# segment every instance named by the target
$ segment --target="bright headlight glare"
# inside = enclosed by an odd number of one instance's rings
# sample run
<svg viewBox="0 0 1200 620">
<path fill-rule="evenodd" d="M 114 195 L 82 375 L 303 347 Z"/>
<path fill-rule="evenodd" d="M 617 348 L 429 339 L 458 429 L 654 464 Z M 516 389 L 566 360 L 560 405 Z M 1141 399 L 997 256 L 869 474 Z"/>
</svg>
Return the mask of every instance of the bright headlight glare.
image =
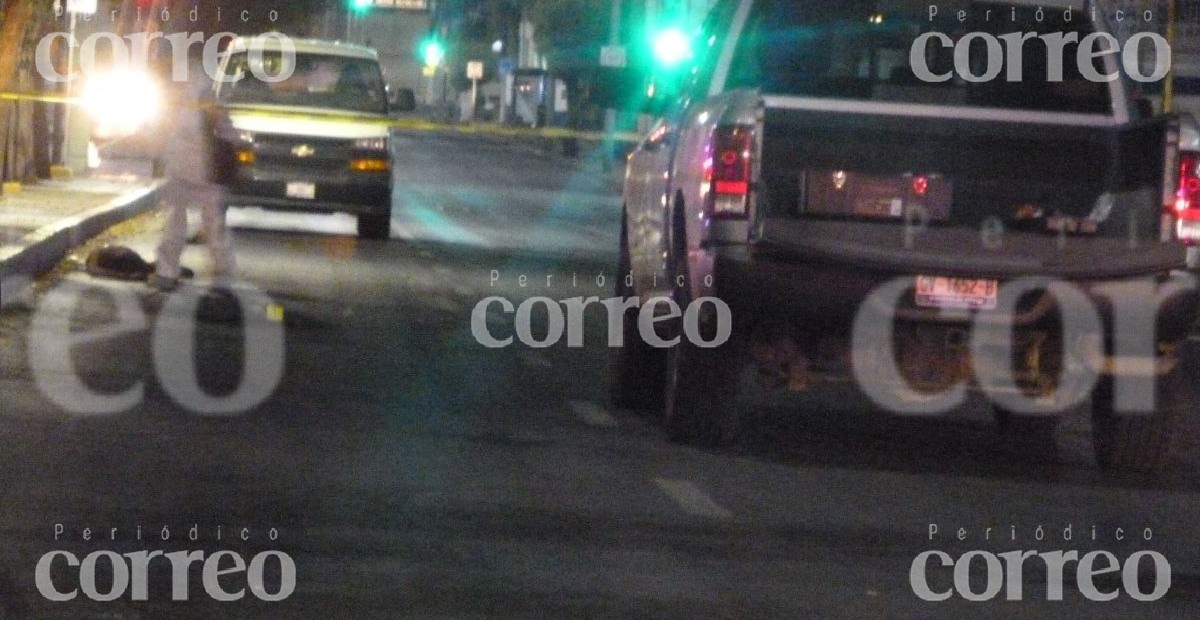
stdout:
<svg viewBox="0 0 1200 620">
<path fill-rule="evenodd" d="M 91 76 L 84 86 L 81 98 L 81 104 L 102 133 L 117 135 L 133 133 L 156 118 L 163 109 L 163 96 L 161 88 L 151 76 L 143 72 L 131 70 L 116 70 Z"/>
</svg>

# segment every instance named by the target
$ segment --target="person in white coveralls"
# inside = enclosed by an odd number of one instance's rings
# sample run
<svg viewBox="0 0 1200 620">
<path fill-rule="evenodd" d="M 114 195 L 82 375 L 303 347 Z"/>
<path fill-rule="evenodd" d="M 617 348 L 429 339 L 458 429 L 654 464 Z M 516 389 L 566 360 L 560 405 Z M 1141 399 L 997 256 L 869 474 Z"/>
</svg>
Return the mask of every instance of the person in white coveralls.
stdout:
<svg viewBox="0 0 1200 620">
<path fill-rule="evenodd" d="M 203 235 L 211 257 L 212 279 L 218 287 L 227 287 L 233 279 L 236 265 L 225 220 L 226 192 L 222 184 L 226 154 L 215 137 L 233 135 L 233 130 L 228 115 L 212 105 L 209 96 L 211 83 L 200 67 L 194 65 L 189 68 L 187 81 L 174 81 L 169 74 L 164 76 L 166 99 L 159 137 L 161 146 L 158 158 L 167 181 L 160 194 L 160 203 L 165 211 L 166 220 L 163 236 L 158 247 L 154 273 L 150 278 L 150 285 L 160 290 L 171 290 L 177 286 L 182 270 L 180 260 L 187 241 L 188 208 L 196 208 L 200 211 Z"/>
</svg>

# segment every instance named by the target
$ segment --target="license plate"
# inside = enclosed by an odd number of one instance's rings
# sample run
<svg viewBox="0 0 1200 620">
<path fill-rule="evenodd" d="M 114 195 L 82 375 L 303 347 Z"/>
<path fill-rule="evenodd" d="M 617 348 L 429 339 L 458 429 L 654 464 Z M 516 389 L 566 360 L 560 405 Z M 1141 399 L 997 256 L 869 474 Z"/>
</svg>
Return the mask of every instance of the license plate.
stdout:
<svg viewBox="0 0 1200 620">
<path fill-rule="evenodd" d="M 316 187 L 314 183 L 306 182 L 288 182 L 286 186 L 286 196 L 291 198 L 310 199 L 315 199 Z"/>
<path fill-rule="evenodd" d="M 998 285 L 997 280 L 963 278 L 936 276 L 916 276 L 915 301 L 918 306 L 940 308 L 969 309 L 996 309 Z"/>
</svg>

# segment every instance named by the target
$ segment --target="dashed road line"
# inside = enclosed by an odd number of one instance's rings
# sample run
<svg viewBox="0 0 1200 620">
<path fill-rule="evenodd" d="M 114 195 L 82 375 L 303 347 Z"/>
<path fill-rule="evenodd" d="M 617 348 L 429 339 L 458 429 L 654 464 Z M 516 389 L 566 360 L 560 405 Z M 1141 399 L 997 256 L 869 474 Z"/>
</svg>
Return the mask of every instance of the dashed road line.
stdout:
<svg viewBox="0 0 1200 620">
<path fill-rule="evenodd" d="M 674 501 L 686 512 L 692 515 L 723 520 L 733 519 L 732 512 L 720 505 L 697 486 L 689 481 L 676 479 L 654 478 L 653 482 L 670 498 Z"/>
</svg>

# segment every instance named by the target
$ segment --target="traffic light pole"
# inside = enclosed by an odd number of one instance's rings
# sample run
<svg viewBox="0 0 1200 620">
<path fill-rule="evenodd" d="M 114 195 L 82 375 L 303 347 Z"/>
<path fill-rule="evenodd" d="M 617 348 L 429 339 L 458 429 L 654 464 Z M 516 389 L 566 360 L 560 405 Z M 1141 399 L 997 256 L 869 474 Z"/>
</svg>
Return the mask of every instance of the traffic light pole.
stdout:
<svg viewBox="0 0 1200 620">
<path fill-rule="evenodd" d="M 621 40 L 622 0 L 611 0 L 609 44 L 615 47 L 620 46 Z M 605 130 L 609 135 L 616 130 L 617 122 L 617 111 L 611 102 L 605 113 Z M 607 170 L 611 169 L 615 162 L 615 143 L 607 140 L 604 145 L 603 167 Z"/>
</svg>

